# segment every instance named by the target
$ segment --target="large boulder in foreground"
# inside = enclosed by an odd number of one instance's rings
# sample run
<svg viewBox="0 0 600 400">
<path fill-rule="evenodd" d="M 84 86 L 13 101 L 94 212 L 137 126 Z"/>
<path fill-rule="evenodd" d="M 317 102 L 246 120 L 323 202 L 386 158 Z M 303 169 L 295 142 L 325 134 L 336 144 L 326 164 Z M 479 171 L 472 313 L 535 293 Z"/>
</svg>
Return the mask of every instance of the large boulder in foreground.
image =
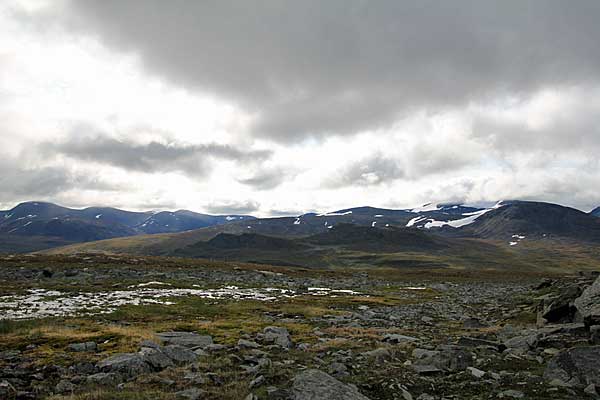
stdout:
<svg viewBox="0 0 600 400">
<path fill-rule="evenodd" d="M 357 389 L 341 382 L 324 372 L 314 369 L 309 369 L 298 374 L 294 379 L 292 390 L 294 400 L 370 400 L 366 397 L 359 393 Z"/>
<path fill-rule="evenodd" d="M 549 380 L 558 380 L 571 385 L 583 387 L 592 384 L 600 387 L 600 374 L 598 370 L 600 363 L 600 346 L 591 346 L 589 347 L 581 347 L 571 348 L 560 352 L 549 362 L 544 373 L 544 377 Z"/>
<path fill-rule="evenodd" d="M 574 302 L 574 304 L 586 325 L 600 325 L 600 278 L 599 276 L 592 285 L 585 289 L 581 295 Z"/>
</svg>

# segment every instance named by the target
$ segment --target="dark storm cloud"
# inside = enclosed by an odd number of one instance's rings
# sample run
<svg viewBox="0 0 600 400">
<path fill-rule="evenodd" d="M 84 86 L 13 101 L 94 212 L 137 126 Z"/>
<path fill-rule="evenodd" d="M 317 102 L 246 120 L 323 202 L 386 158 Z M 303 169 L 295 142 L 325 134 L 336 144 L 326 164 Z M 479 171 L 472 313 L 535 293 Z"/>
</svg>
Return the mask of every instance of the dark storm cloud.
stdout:
<svg viewBox="0 0 600 400">
<path fill-rule="evenodd" d="M 461 106 L 470 101 L 480 101 L 504 95 L 522 95 L 548 86 L 597 84 L 600 80 L 600 47 L 596 44 L 600 33 L 600 2 L 593 0 L 570 2 L 560 0 L 450 1 L 425 0 L 397 1 L 332 0 L 280 1 L 183 1 L 141 0 L 117 1 L 75 0 L 68 3 L 65 24 L 73 29 L 94 35 L 114 48 L 139 55 L 145 68 L 171 82 L 187 88 L 213 93 L 239 105 L 257 117 L 252 129 L 254 134 L 289 142 L 330 133 L 341 134 L 385 126 L 414 109 L 436 109 Z"/>
<path fill-rule="evenodd" d="M 250 214 L 259 210 L 261 205 L 258 202 L 250 200 L 246 200 L 244 201 L 238 201 L 216 202 L 209 204 L 204 207 L 206 211 L 211 214 L 219 214 L 223 215 L 230 214 Z"/>
<path fill-rule="evenodd" d="M 377 153 L 366 158 L 352 163 L 342 168 L 333 176 L 327 178 L 324 183 L 324 187 L 335 188 L 358 185 L 363 186 L 376 185 L 388 182 L 404 177 L 405 173 L 396 160 Z"/>
<path fill-rule="evenodd" d="M 213 144 L 192 145 L 188 144 L 151 142 L 143 144 L 119 140 L 105 136 L 85 136 L 79 137 L 72 135 L 68 140 L 57 143 L 42 143 L 39 148 L 48 154 L 60 154 L 71 158 L 114 166 L 134 171 L 147 172 L 164 172 L 179 171 L 192 176 L 204 176 L 211 168 L 210 159 L 231 160 L 242 164 L 261 162 L 270 156 L 270 152 L 262 150 L 243 150 L 229 145 Z"/>
</svg>

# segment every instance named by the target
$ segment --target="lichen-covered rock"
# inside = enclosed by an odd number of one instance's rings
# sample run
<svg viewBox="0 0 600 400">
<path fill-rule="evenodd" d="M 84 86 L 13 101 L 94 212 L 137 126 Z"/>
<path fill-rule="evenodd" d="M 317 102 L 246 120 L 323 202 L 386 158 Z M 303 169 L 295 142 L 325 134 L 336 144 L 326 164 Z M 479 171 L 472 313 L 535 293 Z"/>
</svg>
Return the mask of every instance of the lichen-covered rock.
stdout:
<svg viewBox="0 0 600 400">
<path fill-rule="evenodd" d="M 559 352 L 548 364 L 544 373 L 544 377 L 548 380 L 559 380 L 570 385 L 584 387 L 591 384 L 600 385 L 600 373 L 598 373 L 598 365 L 600 365 L 600 346 L 592 346 L 588 347 L 580 347 L 572 348 Z"/>
<path fill-rule="evenodd" d="M 103 372 L 113 372 L 122 374 L 131 377 L 136 376 L 143 373 L 147 373 L 152 371 L 151 365 L 144 360 L 143 356 L 138 353 L 123 353 L 121 354 L 117 354 L 108 358 L 98 362 L 97 367 Z"/>
<path fill-rule="evenodd" d="M 176 364 L 180 365 L 196 361 L 198 356 L 191 350 L 185 347 L 180 346 L 176 345 L 169 345 L 161 349 L 164 354 L 165 355 Z"/>
<path fill-rule="evenodd" d="M 207 335 L 200 335 L 196 333 L 192 332 L 164 332 L 156 334 L 157 338 L 165 344 L 170 345 L 177 345 L 195 349 L 198 348 L 204 348 L 208 346 L 213 344 L 213 340 L 211 336 Z"/>
<path fill-rule="evenodd" d="M 283 327 L 269 326 L 263 329 L 264 341 L 268 343 L 272 343 L 276 345 L 280 346 L 284 348 L 291 348 L 293 345 L 290 335 L 287 329 Z"/>
<path fill-rule="evenodd" d="M 357 389 L 352 386 L 344 384 L 331 376 L 321 371 L 314 369 L 309 369 L 298 374 L 294 379 L 292 390 L 294 400 L 369 400 L 367 397 L 359 393 Z"/>
<path fill-rule="evenodd" d="M 600 276 L 593 284 L 584 290 L 580 297 L 575 300 L 574 304 L 583 320 L 588 326 L 593 325 L 600 325 Z"/>
</svg>

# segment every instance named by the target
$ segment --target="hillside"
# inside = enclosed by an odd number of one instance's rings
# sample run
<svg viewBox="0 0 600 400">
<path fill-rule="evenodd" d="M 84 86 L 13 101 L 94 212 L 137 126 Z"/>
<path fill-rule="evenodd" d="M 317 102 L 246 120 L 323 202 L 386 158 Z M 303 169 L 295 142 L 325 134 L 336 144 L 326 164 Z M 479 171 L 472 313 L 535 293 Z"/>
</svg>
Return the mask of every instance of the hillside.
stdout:
<svg viewBox="0 0 600 400">
<path fill-rule="evenodd" d="M 600 242 L 600 220 L 590 215 L 575 209 L 550 203 L 523 201 L 512 201 L 503 206 L 488 212 L 476 219 L 473 223 L 458 230 L 461 236 L 509 241 L 513 243 L 525 240 L 560 239 L 591 243 Z"/>
<path fill-rule="evenodd" d="M 254 218 L 250 216 L 237 215 L 217 216 L 196 213 L 184 210 L 172 212 L 134 212 L 105 207 L 93 207 L 82 209 L 72 209 L 45 202 L 26 202 L 18 205 L 10 210 L 0 211 L 0 251 L 11 252 L 32 251 L 69 244 L 145 234 L 179 232 Z"/>
</svg>

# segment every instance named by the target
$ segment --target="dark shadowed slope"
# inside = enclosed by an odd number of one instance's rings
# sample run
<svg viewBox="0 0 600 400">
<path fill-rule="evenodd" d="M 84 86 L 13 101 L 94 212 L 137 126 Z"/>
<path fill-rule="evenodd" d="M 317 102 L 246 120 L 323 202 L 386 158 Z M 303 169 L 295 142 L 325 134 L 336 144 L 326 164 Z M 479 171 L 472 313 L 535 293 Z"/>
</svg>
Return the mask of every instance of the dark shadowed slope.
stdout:
<svg viewBox="0 0 600 400">
<path fill-rule="evenodd" d="M 550 203 L 521 201 L 514 201 L 483 215 L 471 224 L 459 229 L 461 235 L 491 239 L 508 240 L 515 236 L 524 236 L 530 239 L 536 239 L 552 237 L 587 242 L 600 242 L 600 219 L 575 209 Z"/>
<path fill-rule="evenodd" d="M 18 205 L 10 210 L 0 212 L 0 251 L 9 252 L 31 251 L 73 243 L 87 242 L 119 237 L 124 237 L 149 233 L 179 232 L 253 218 L 249 216 L 232 215 L 224 216 L 216 216 L 201 214 L 183 210 L 172 212 L 134 212 L 104 207 L 92 207 L 84 209 L 72 209 L 45 202 L 26 202 Z"/>
</svg>

